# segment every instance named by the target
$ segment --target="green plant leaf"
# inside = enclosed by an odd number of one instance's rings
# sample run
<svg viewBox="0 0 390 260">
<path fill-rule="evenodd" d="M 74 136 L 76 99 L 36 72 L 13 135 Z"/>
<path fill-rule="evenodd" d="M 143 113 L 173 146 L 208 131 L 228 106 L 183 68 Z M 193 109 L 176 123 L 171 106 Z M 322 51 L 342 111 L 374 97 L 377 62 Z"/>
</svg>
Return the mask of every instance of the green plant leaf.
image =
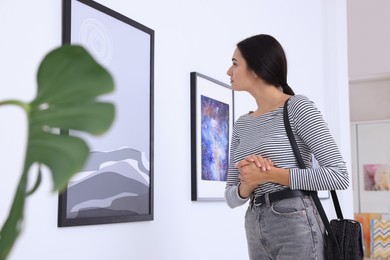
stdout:
<svg viewBox="0 0 390 260">
<path fill-rule="evenodd" d="M 43 132 L 36 135 L 32 138 L 30 140 L 27 153 L 27 164 L 31 164 L 38 161 L 51 169 L 54 186 L 54 190 L 58 190 L 63 189 L 72 175 L 81 170 L 88 156 L 89 149 L 86 143 L 81 139 L 76 137 L 64 135 L 57 135 Z"/>
<path fill-rule="evenodd" d="M 115 112 L 114 105 L 97 99 L 100 95 L 112 92 L 114 88 L 113 80 L 109 72 L 99 65 L 83 47 L 75 45 L 65 45 L 48 54 L 43 60 L 38 71 L 38 91 L 36 99 L 31 102 L 29 118 L 30 133 L 26 159 L 29 165 L 35 162 L 40 162 L 50 167 L 54 183 L 54 190 L 63 188 L 69 178 L 82 169 L 84 163 L 88 155 L 89 150 L 85 142 L 78 138 L 66 135 L 58 135 L 50 134 L 54 128 L 71 129 L 87 132 L 96 135 L 101 134 L 108 130 L 113 121 Z"/>
<path fill-rule="evenodd" d="M 27 191 L 26 185 L 30 167 L 35 162 L 46 165 L 50 170 L 52 177 L 54 190 L 62 190 L 73 175 L 81 170 L 88 156 L 89 148 L 84 140 L 76 136 L 53 134 L 60 129 L 70 130 L 72 129 L 96 135 L 100 135 L 107 131 L 113 122 L 115 114 L 114 104 L 100 101 L 100 96 L 114 91 L 113 80 L 109 72 L 97 63 L 83 47 L 75 45 L 64 45 L 47 54 L 41 63 L 37 74 L 38 90 L 36 98 L 29 104 L 15 100 L 2 102 L 0 104 L 12 104 L 21 106 L 27 113 L 28 123 L 29 128 L 25 161 L 22 175 L 7 219 L 0 232 L 0 260 L 6 259 L 20 232 L 23 219 L 23 212 Z M 31 190 L 35 191 L 37 186 Z"/>
<path fill-rule="evenodd" d="M 38 171 L 36 180 L 34 186 L 31 188 L 32 189 L 26 192 L 26 197 L 30 196 L 32 194 L 37 190 L 41 183 L 42 179 L 42 164 L 38 164 Z"/>
<path fill-rule="evenodd" d="M 30 118 L 31 118 L 31 128 L 40 130 L 41 127 L 48 126 L 52 128 L 71 129 L 88 132 L 95 135 L 99 135 L 105 132 L 110 126 L 115 113 L 114 104 L 99 102 L 79 104 L 74 104 L 71 106 L 64 105 L 44 110 L 32 111 Z"/>
<path fill-rule="evenodd" d="M 100 95 L 108 93 L 113 91 L 113 80 L 108 71 L 96 63 L 96 62 L 82 46 L 72 45 L 64 45 L 59 49 L 55 50 L 47 55 L 39 67 L 37 79 L 38 83 L 38 91 L 36 99 L 32 103 L 33 106 L 44 104 L 51 106 L 73 103 L 81 103 L 95 98 Z"/>
</svg>

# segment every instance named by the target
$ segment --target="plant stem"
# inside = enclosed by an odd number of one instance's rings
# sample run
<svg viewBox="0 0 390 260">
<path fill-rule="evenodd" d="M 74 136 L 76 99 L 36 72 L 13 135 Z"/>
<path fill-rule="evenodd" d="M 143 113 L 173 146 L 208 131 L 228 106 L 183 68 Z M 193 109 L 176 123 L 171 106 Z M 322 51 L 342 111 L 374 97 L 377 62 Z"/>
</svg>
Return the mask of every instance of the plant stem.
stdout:
<svg viewBox="0 0 390 260">
<path fill-rule="evenodd" d="M 28 114 L 29 108 L 29 104 L 21 101 L 19 100 L 7 100 L 3 101 L 0 101 L 0 106 L 3 105 L 16 105 L 20 107 L 26 111 Z"/>
<path fill-rule="evenodd" d="M 21 178 L 17 187 L 13 202 L 8 216 L 3 226 L 0 231 L 0 260 L 6 260 L 15 242 L 21 231 L 23 219 L 24 212 L 24 208 L 26 196 L 27 177 L 29 166 L 25 163 L 25 164 Z"/>
</svg>

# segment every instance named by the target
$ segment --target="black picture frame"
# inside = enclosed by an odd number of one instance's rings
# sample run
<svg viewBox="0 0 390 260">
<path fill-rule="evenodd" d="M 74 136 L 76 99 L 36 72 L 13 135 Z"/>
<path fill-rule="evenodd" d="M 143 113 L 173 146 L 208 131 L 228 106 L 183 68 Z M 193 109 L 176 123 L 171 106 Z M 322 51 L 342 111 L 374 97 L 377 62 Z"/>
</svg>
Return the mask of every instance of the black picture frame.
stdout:
<svg viewBox="0 0 390 260">
<path fill-rule="evenodd" d="M 145 221 L 153 220 L 153 133 L 154 97 L 154 31 L 147 27 L 117 12 L 91 0 L 63 0 L 63 9 L 62 40 L 63 44 L 79 44 L 86 48 L 98 62 L 108 69 L 114 79 L 115 85 L 115 92 L 105 97 L 116 105 L 116 115 L 113 125 L 107 133 L 100 137 L 83 136 L 90 146 L 91 152 L 82 172 L 78 173 L 69 182 L 66 189 L 59 195 L 58 218 L 58 227 Z M 67 134 L 81 135 L 80 133 L 72 132 Z"/>
<path fill-rule="evenodd" d="M 200 73 L 191 71 L 190 76 L 191 110 L 191 201 L 224 201 L 224 191 L 226 184 L 229 156 L 229 148 L 234 121 L 234 93 L 230 86 L 222 82 Z"/>
</svg>

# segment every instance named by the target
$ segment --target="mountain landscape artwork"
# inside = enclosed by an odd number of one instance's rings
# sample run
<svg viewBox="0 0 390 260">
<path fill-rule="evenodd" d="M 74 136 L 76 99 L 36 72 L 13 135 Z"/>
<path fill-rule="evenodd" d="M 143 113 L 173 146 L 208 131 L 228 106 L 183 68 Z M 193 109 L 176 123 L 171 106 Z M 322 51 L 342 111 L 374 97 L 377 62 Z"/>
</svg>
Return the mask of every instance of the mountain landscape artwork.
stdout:
<svg viewBox="0 0 390 260">
<path fill-rule="evenodd" d="M 140 215 L 148 213 L 149 189 L 150 182 L 148 165 L 149 165 L 144 153 L 125 147 L 114 151 L 104 152 L 92 152 L 83 170 L 69 182 L 68 187 L 67 208 L 67 217 L 71 219 L 74 218 L 97 217 L 131 215 Z"/>
<path fill-rule="evenodd" d="M 147 27 L 127 17 L 92 0 L 64 0 L 63 29 L 63 44 L 83 45 L 98 62 L 111 73 L 114 83 L 114 91 L 104 97 L 104 101 L 111 102 L 115 107 L 115 117 L 111 127 L 103 136 L 82 136 L 88 143 L 90 154 L 82 169 L 69 181 L 66 188 L 59 196 L 58 226 L 63 227 L 153 220 L 153 130 L 154 102 L 153 98 L 154 66 L 154 31 Z M 73 130 L 67 134 L 76 136 L 84 134 Z"/>
</svg>

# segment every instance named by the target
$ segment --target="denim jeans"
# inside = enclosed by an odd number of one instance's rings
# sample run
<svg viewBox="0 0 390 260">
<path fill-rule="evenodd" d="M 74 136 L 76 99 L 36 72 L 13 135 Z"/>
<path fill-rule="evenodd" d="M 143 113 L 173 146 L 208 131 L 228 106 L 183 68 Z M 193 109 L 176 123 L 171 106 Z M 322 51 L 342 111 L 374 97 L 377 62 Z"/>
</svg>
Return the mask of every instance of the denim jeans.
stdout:
<svg viewBox="0 0 390 260">
<path fill-rule="evenodd" d="M 261 260 L 265 259 L 280 260 L 290 259 L 293 260 L 307 260 L 311 259 L 324 260 L 324 238 L 325 230 L 321 219 L 310 196 L 303 196 L 301 197 L 289 198 L 271 203 L 264 203 L 258 206 L 252 205 L 249 206 L 245 216 L 245 227 L 248 245 L 249 256 L 251 260 Z"/>
</svg>

